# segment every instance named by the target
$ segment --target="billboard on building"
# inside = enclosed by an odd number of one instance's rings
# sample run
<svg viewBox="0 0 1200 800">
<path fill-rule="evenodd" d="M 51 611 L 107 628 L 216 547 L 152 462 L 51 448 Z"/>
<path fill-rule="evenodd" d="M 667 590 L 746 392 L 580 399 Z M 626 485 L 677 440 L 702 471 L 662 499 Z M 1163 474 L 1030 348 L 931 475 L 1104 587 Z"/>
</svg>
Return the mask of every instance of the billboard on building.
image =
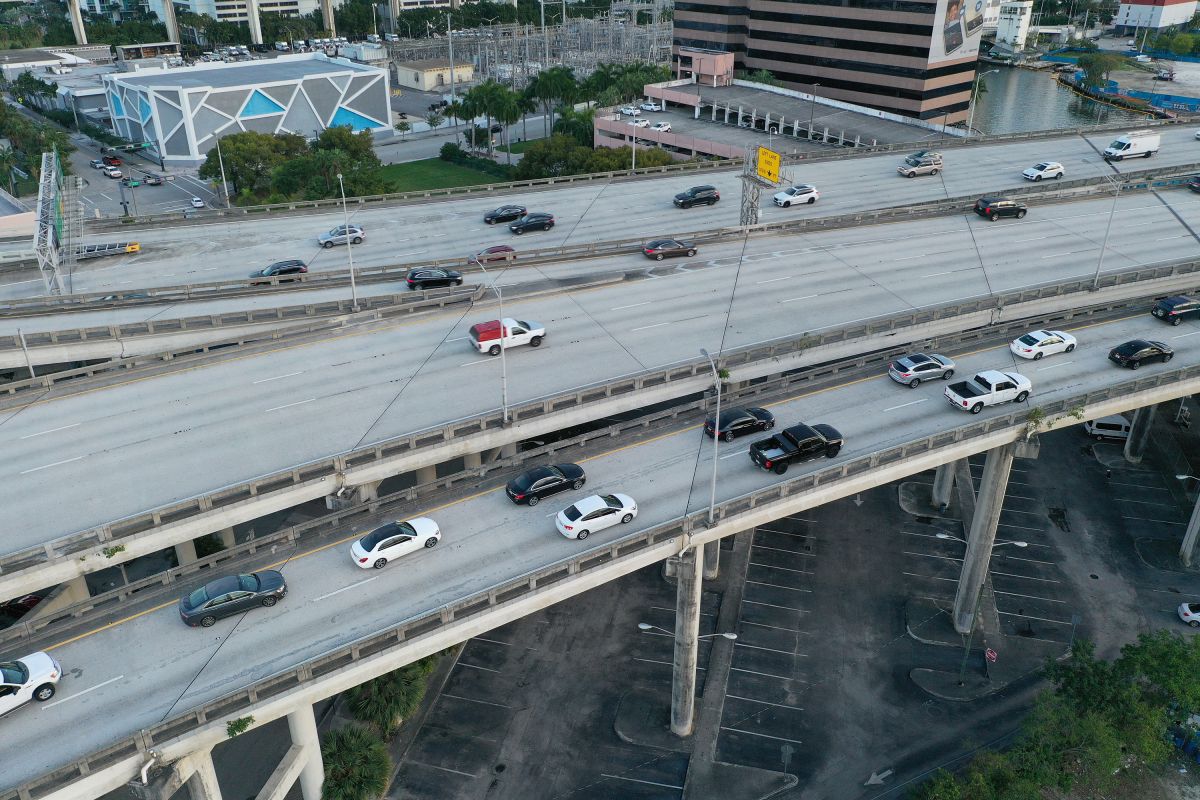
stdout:
<svg viewBox="0 0 1200 800">
<path fill-rule="evenodd" d="M 982 30 L 984 11 L 987 5 L 987 0 L 939 0 L 935 12 L 934 29 L 929 58 L 930 65 L 977 57 Z"/>
</svg>

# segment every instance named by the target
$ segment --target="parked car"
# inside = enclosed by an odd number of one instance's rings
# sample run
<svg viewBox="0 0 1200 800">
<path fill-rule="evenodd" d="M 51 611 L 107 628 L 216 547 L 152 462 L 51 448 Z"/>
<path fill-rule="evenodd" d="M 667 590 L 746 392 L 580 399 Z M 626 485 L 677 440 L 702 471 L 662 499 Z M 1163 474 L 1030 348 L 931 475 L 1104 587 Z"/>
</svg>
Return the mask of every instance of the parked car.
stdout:
<svg viewBox="0 0 1200 800">
<path fill-rule="evenodd" d="M 92 159 L 89 163 L 92 168 L 97 169 L 102 169 L 106 165 L 102 159 Z"/>
<path fill-rule="evenodd" d="M 48 700 L 54 696 L 57 684 L 63 673 L 61 665 L 47 653 L 39 651 L 12 661 L 0 662 L 0 716 L 6 715 L 32 700 L 43 702 Z"/>
<path fill-rule="evenodd" d="M 1022 336 L 1010 343 L 1010 349 L 1013 354 L 1021 358 L 1039 360 L 1047 355 L 1063 352 L 1071 353 L 1078 344 L 1075 337 L 1063 331 L 1036 330 Z"/>
<path fill-rule="evenodd" d="M 531 230 L 539 230 L 548 231 L 554 226 L 555 222 L 553 215 L 547 212 L 531 212 L 524 215 L 510 224 L 508 229 L 515 234 L 520 235 Z"/>
<path fill-rule="evenodd" d="M 659 104 L 653 101 L 641 103 L 639 107 L 641 111 L 655 112 L 659 112 L 663 110 L 663 107 Z"/>
<path fill-rule="evenodd" d="M 1200 193 L 1200 175 L 1190 177 L 1186 185 L 1189 190 L 1195 193 Z"/>
<path fill-rule="evenodd" d="M 719 435 L 724 441 L 729 442 L 738 437 L 751 433 L 765 431 L 774 427 L 775 421 L 773 414 L 766 409 L 758 407 L 749 407 L 745 408 L 735 408 L 723 411 L 720 416 L 720 423 L 717 427 L 715 417 L 709 417 L 704 423 L 704 431 L 710 438 Z"/>
<path fill-rule="evenodd" d="M 651 124 L 649 120 L 644 118 L 636 118 L 629 121 L 627 124 L 637 128 L 649 128 Z"/>
<path fill-rule="evenodd" d="M 624 116 L 640 116 L 641 110 L 633 106 L 624 106 L 619 109 L 619 113 Z"/>
<path fill-rule="evenodd" d="M 1173 296 L 1157 300 L 1152 307 L 1152 315 L 1175 326 L 1179 325 L 1187 317 L 1193 317 L 1200 314 L 1200 301 L 1186 296 Z"/>
<path fill-rule="evenodd" d="M 162 177 L 155 175 L 146 175 L 142 182 L 147 185 L 157 186 L 163 184 L 164 182 Z"/>
<path fill-rule="evenodd" d="M 121 166 L 123 163 L 122 159 L 118 156 L 109 154 L 102 157 L 102 160 L 105 165 L 112 166 Z"/>
<path fill-rule="evenodd" d="M 481 353 L 487 353 L 492 356 L 499 355 L 502 347 L 506 349 L 527 344 L 533 347 L 539 347 L 546 335 L 546 328 L 539 323 L 508 318 L 501 320 L 493 320 L 473 325 L 468 332 L 473 346 Z"/>
<path fill-rule="evenodd" d="M 672 128 L 671 123 L 663 121 L 656 123 L 650 127 L 650 130 L 658 132 L 671 132 Z"/>
<path fill-rule="evenodd" d="M 119 179 L 123 177 L 123 174 L 121 170 L 112 166 L 107 166 L 103 168 L 103 174 L 107 177 L 114 179 Z"/>
<path fill-rule="evenodd" d="M 891 379 L 915 389 L 922 381 L 940 378 L 946 381 L 954 375 L 955 362 L 947 357 L 935 354 L 916 353 L 898 358 L 889 364 L 888 374 Z"/>
<path fill-rule="evenodd" d="M 750 444 L 749 455 L 752 462 L 763 469 L 782 475 L 786 472 L 790 464 L 821 457 L 834 458 L 839 453 L 844 441 L 840 433 L 831 426 L 823 424 L 796 424 L 771 437 Z"/>
<path fill-rule="evenodd" d="M 471 255 L 468 259 L 468 263 L 478 265 L 486 265 L 498 262 L 506 262 L 514 260 L 516 256 L 516 250 L 510 246 L 504 245 L 497 245 L 485 249 L 475 254 Z"/>
<path fill-rule="evenodd" d="M 692 243 L 673 239 L 658 239 L 648 242 L 643 248 L 643 252 L 646 257 L 660 261 L 667 257 L 685 256 L 690 257 L 695 255 L 697 251 Z"/>
<path fill-rule="evenodd" d="M 556 514 L 556 525 L 560 533 L 564 536 L 582 541 L 591 534 L 619 523 L 628 523 L 637 516 L 638 511 L 635 501 L 630 496 L 619 493 L 605 495 L 590 495 Z"/>
<path fill-rule="evenodd" d="M 202 209 L 206 207 L 206 204 L 204 200 L 198 197 L 193 196 L 190 201 L 191 207 L 195 209 Z"/>
<path fill-rule="evenodd" d="M 819 192 L 815 186 L 806 184 L 792 186 L 772 196 L 775 205 L 786 208 L 796 204 L 814 204 L 820 197 Z"/>
<path fill-rule="evenodd" d="M 951 384 L 944 391 L 944 396 L 957 408 L 977 415 L 985 407 L 1013 401 L 1020 403 L 1025 401 L 1031 392 L 1031 380 L 1018 373 L 1008 373 L 997 371 L 983 371 L 975 375 L 972 379 Z"/>
<path fill-rule="evenodd" d="M 365 232 L 362 226 L 352 224 L 348 226 L 343 224 L 318 237 L 318 244 L 324 248 L 330 248 L 336 245 L 351 243 L 360 244 L 365 237 Z"/>
<path fill-rule="evenodd" d="M 911 178 L 920 175 L 937 175 L 943 166 L 942 157 L 939 153 L 928 151 L 920 151 L 905 158 L 904 162 L 897 167 L 897 171 L 906 177 Z"/>
<path fill-rule="evenodd" d="M 249 277 L 252 283 L 269 283 L 270 278 L 280 277 L 280 282 L 302 280 L 300 276 L 308 271 L 307 265 L 302 261 L 295 258 L 274 263 L 268 266 L 250 273 Z"/>
<path fill-rule="evenodd" d="M 505 205 L 488 212 L 484 216 L 484 221 L 488 224 L 493 224 L 501 222 L 510 222 L 524 216 L 527 212 L 526 207 L 519 205 Z"/>
<path fill-rule="evenodd" d="M 1194 628 L 1200 627 L 1200 603 L 1191 603 L 1185 602 L 1178 607 L 1177 612 L 1181 620 Z"/>
<path fill-rule="evenodd" d="M 406 283 L 411 290 L 419 290 L 432 287 L 438 287 L 457 286 L 463 284 L 463 275 L 457 271 L 437 268 L 417 268 L 409 271 L 406 276 Z"/>
<path fill-rule="evenodd" d="M 381 569 L 389 562 L 424 548 L 428 549 L 436 546 L 440 540 L 441 534 L 438 525 L 429 517 L 419 517 L 406 521 L 394 521 L 386 523 L 355 542 L 351 547 L 351 556 L 356 565 L 364 569 Z"/>
<path fill-rule="evenodd" d="M 1057 162 L 1042 162 L 1034 166 L 1026 169 L 1022 174 L 1025 179 L 1037 182 L 1039 182 L 1045 178 L 1060 179 L 1066 173 L 1062 164 Z"/>
<path fill-rule="evenodd" d="M 272 607 L 286 594 L 287 588 L 283 575 L 274 569 L 260 572 L 227 576 L 214 580 L 180 599 L 179 612 L 184 623 L 190 626 L 210 627 L 219 619 L 244 612 L 258 606 Z"/>
<path fill-rule="evenodd" d="M 701 185 L 692 187 L 674 196 L 673 202 L 676 207 L 683 208 L 690 208 L 699 204 L 713 205 L 720 200 L 719 191 L 712 185 Z"/>
<path fill-rule="evenodd" d="M 1109 354 L 1108 359 L 1121 366 L 1137 370 L 1143 362 L 1151 362 L 1158 361 L 1164 363 L 1169 362 L 1174 356 L 1173 350 L 1166 344 L 1158 341 L 1135 339 L 1126 342 L 1112 349 Z"/>
<path fill-rule="evenodd" d="M 1026 205 L 1014 200 L 998 197 L 983 197 L 976 201 L 974 208 L 975 213 L 991 221 L 995 221 L 1002 217 L 1013 217 L 1020 219 L 1026 215 L 1027 211 Z"/>
<path fill-rule="evenodd" d="M 513 503 L 534 506 L 542 499 L 569 489 L 576 490 L 581 489 L 586 483 L 585 471 L 579 465 L 570 463 L 534 467 L 509 481 L 506 487 L 506 494 Z"/>
<path fill-rule="evenodd" d="M 1121 415 L 1114 415 L 1089 421 L 1084 423 L 1084 429 L 1087 434 L 1100 442 L 1108 439 L 1120 441 L 1127 440 L 1131 431 L 1131 425 L 1128 419 Z"/>
</svg>

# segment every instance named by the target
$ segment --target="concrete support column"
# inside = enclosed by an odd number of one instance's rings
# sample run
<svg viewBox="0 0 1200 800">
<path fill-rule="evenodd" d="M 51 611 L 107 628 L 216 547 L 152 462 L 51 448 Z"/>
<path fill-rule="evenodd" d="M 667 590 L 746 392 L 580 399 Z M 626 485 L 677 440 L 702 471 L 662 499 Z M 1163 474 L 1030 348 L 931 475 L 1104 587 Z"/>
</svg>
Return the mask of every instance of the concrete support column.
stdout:
<svg viewBox="0 0 1200 800">
<path fill-rule="evenodd" d="M 80 0 L 68 0 L 68 11 L 77 45 L 84 45 L 88 44 L 85 28 L 83 23 L 80 4 Z"/>
<path fill-rule="evenodd" d="M 87 601 L 91 595 L 84 576 L 79 576 L 61 585 L 57 592 L 53 593 L 49 598 L 42 601 L 23 617 L 22 621 L 28 622 L 56 614 L 63 609 L 78 603 Z"/>
<path fill-rule="evenodd" d="M 218 532 L 218 536 L 224 549 L 230 549 L 236 545 L 236 540 L 234 528 L 230 527 L 222 530 Z"/>
<path fill-rule="evenodd" d="M 478 453 L 469 453 L 464 456 L 464 469 L 472 469 L 482 465 L 482 454 Z"/>
<path fill-rule="evenodd" d="M 698 643 L 703 563 L 703 556 L 697 553 L 696 547 L 691 547 L 679 557 L 677 568 L 677 594 L 672 691 L 671 700 L 671 732 L 680 737 L 691 736 L 694 724 L 695 696 L 697 673 Z"/>
<path fill-rule="evenodd" d="M 190 754 L 188 757 L 195 766 L 195 772 L 187 779 L 187 784 L 192 800 L 222 800 L 222 796 L 210 750 L 206 752 Z"/>
<path fill-rule="evenodd" d="M 1200 495 L 1199 493 L 1189 520 L 1179 554 L 1181 561 L 1187 566 L 1191 566 L 1197 537 L 1200 532 Z"/>
<path fill-rule="evenodd" d="M 180 43 L 180 34 L 173 3 L 168 1 L 163 3 L 163 19 L 167 32 L 167 38 L 169 42 Z"/>
<path fill-rule="evenodd" d="M 720 545 L 720 541 L 713 541 L 704 545 L 703 569 L 703 576 L 704 580 L 714 580 L 719 577 Z"/>
<path fill-rule="evenodd" d="M 321 800 L 321 791 L 324 779 L 323 761 L 321 755 L 319 738 L 314 711 L 311 705 L 307 705 L 289 714 L 287 720 L 293 744 L 301 746 L 305 749 L 305 764 L 300 773 L 299 779 L 303 800 Z"/>
<path fill-rule="evenodd" d="M 355 499 L 357 503 L 366 503 L 374 501 L 378 499 L 378 490 L 380 483 L 378 480 L 355 487 Z"/>
<path fill-rule="evenodd" d="M 955 466 L 954 462 L 939 465 L 936 469 L 932 491 L 932 505 L 936 508 L 943 510 L 948 507 L 951 499 L 955 481 Z"/>
<path fill-rule="evenodd" d="M 1131 425 L 1130 433 L 1125 445 L 1124 454 L 1126 461 L 1132 464 L 1140 464 L 1149 440 L 1157 407 L 1157 404 L 1139 408 L 1135 411 Z"/>
<path fill-rule="evenodd" d="M 323 24 L 324 28 L 332 35 L 336 35 L 335 21 L 332 3 L 332 0 L 320 0 Z"/>
<path fill-rule="evenodd" d="M 432 465 L 416 469 L 415 479 L 417 485 L 421 485 L 433 482 L 437 479 L 437 473 L 436 466 Z"/>
<path fill-rule="evenodd" d="M 174 547 L 178 563 L 181 566 L 195 562 L 198 558 L 194 540 L 189 540 L 178 544 Z"/>
<path fill-rule="evenodd" d="M 1016 444 L 1010 443 L 988 451 L 967 539 L 967 545 L 954 606 L 954 624 L 958 632 L 965 635 L 972 631 L 980 596 L 987 574 Z"/>
<path fill-rule="evenodd" d="M 259 13 L 258 0 L 246 0 L 249 29 L 252 43 L 261 45 L 263 42 L 261 23 Z"/>
</svg>

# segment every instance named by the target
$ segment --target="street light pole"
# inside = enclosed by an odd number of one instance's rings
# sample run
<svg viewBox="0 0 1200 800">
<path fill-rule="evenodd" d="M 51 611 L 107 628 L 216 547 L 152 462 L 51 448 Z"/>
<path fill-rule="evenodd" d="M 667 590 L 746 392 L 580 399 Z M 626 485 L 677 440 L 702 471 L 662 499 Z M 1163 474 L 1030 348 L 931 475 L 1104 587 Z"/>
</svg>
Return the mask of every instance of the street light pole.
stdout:
<svg viewBox="0 0 1200 800">
<path fill-rule="evenodd" d="M 350 281 L 352 294 L 352 311 L 357 312 L 360 310 L 356 291 L 356 287 L 354 265 L 352 253 L 352 243 L 350 233 L 350 227 L 345 195 L 343 176 L 341 172 L 336 175 L 339 183 L 344 215 L 344 224 L 346 235 L 346 241 L 349 264 Z"/>
<path fill-rule="evenodd" d="M 1114 181 L 1106 175 L 1106 180 L 1115 185 L 1116 187 L 1112 204 L 1100 253 L 1092 287 L 1093 291 L 1098 290 L 1101 272 L 1112 223 L 1115 212 L 1120 191 L 1123 185 L 1121 181 Z"/>
<path fill-rule="evenodd" d="M 812 83 L 812 92 L 810 96 L 810 118 L 808 127 L 809 129 L 809 139 L 811 142 L 813 130 L 813 120 L 815 112 L 815 105 L 816 89 L 820 87 L 820 83 Z"/>
<path fill-rule="evenodd" d="M 973 86 L 970 105 L 971 107 L 967 128 L 967 139 L 973 135 L 973 120 L 980 82 L 987 75 L 1000 72 L 997 68 L 985 72 L 977 76 Z"/>
<path fill-rule="evenodd" d="M 715 523 L 714 517 L 717 476 L 719 460 L 718 455 L 719 441 L 721 432 L 720 427 L 721 391 L 720 375 L 715 360 L 706 349 L 702 348 L 701 353 L 708 359 L 713 375 L 716 388 L 716 407 L 714 419 L 713 440 L 713 466 L 711 482 L 710 505 L 707 524 L 711 528 Z"/>
<path fill-rule="evenodd" d="M 674 633 L 662 627 L 643 622 L 638 622 L 638 628 L 644 632 L 648 632 L 652 630 L 656 630 L 673 637 Z M 715 638 L 719 637 L 735 641 L 738 637 L 736 633 L 730 632 L 723 632 L 704 635 L 699 635 L 697 639 Z"/>
<path fill-rule="evenodd" d="M 507 380 L 505 334 L 505 329 L 502 292 L 500 287 L 493 280 L 492 287 L 498 299 L 499 308 L 500 340 L 499 344 L 502 370 L 502 423 L 507 426 L 509 419 L 507 397 Z M 477 264 L 486 277 L 490 277 L 481 258 Z"/>
<path fill-rule="evenodd" d="M 223 159 L 220 147 L 219 138 L 216 139 L 216 147 L 218 154 L 219 166 L 221 174 L 222 186 L 222 198 L 226 208 L 230 208 L 227 184 L 223 164 Z"/>
</svg>

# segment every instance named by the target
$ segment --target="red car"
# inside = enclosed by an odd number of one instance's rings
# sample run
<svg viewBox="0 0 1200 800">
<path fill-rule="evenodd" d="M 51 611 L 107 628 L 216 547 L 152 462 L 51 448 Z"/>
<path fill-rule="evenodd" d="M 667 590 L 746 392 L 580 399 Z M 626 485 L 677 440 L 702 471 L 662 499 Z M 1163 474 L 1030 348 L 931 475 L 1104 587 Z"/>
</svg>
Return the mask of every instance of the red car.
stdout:
<svg viewBox="0 0 1200 800">
<path fill-rule="evenodd" d="M 506 245 L 499 245 L 487 248 L 469 257 L 468 262 L 472 264 L 490 264 L 494 262 L 515 260 L 516 252 L 514 248 Z"/>
<path fill-rule="evenodd" d="M 112 155 L 104 155 L 103 158 L 103 163 L 108 166 L 120 166 L 124 163 L 122 161 L 119 157 Z"/>
<path fill-rule="evenodd" d="M 658 239 L 648 242 L 643 249 L 644 255 L 649 258 L 662 261 L 664 257 L 674 257 L 683 256 L 692 257 L 698 252 L 692 243 L 671 239 Z"/>
</svg>

